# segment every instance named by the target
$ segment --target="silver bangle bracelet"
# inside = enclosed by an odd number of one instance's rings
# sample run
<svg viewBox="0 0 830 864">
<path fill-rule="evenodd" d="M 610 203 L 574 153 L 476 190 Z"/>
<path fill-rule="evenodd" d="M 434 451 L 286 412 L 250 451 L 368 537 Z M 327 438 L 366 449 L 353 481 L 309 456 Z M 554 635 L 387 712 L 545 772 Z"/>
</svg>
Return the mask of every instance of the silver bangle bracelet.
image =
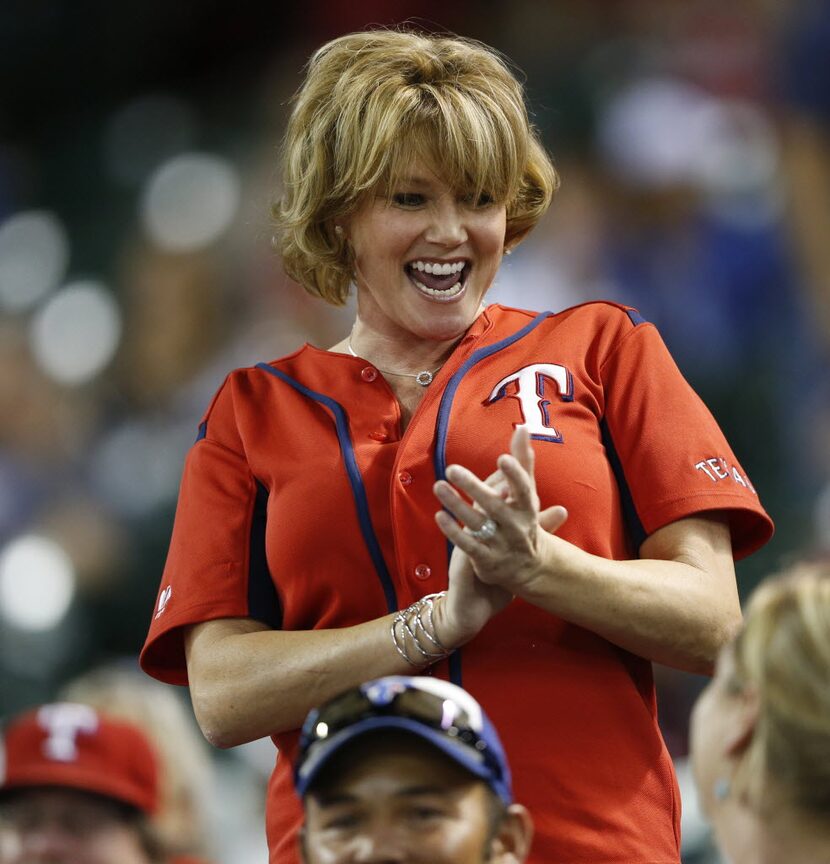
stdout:
<svg viewBox="0 0 830 864">
<path fill-rule="evenodd" d="M 434 595 L 430 595 L 430 600 L 425 604 L 419 606 L 416 612 L 416 625 L 420 627 L 427 639 L 445 656 L 452 652 L 444 646 L 438 638 L 433 617 L 435 600 L 447 595 L 445 591 Z M 429 625 L 429 629 L 426 627 L 422 618 L 423 605 L 427 606 L 427 616 Z"/>
<path fill-rule="evenodd" d="M 403 622 L 402 614 L 399 614 L 393 621 L 390 629 L 393 645 L 402 658 L 411 666 L 418 668 L 425 664 L 418 663 L 411 658 L 406 651 L 405 647 L 405 637 L 404 640 L 404 646 L 399 642 L 396 628 L 398 624 Z"/>
<path fill-rule="evenodd" d="M 451 653 L 440 641 L 436 635 L 433 613 L 435 600 L 446 595 L 446 592 L 438 592 L 421 598 L 397 614 L 392 623 L 390 631 L 394 647 L 401 657 L 410 665 L 417 668 L 428 665 L 446 657 Z M 411 657 L 406 645 L 406 635 L 423 659 L 419 662 Z M 419 636 L 420 630 L 432 646 L 439 649 L 436 653 L 423 644 Z M 427 611 L 427 622 L 421 617 L 425 607 Z M 403 634 L 399 637 L 397 624 L 402 626 Z"/>
</svg>

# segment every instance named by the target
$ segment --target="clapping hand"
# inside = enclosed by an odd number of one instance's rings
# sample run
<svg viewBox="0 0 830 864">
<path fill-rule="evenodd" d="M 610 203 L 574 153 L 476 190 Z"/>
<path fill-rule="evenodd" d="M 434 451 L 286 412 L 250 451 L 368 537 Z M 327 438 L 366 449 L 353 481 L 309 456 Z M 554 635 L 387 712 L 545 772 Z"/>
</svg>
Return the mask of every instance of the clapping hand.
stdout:
<svg viewBox="0 0 830 864">
<path fill-rule="evenodd" d="M 526 427 L 518 427 L 511 438 L 511 454 L 502 454 L 497 461 L 498 470 L 485 481 L 461 465 L 448 466 L 445 480 L 435 483 L 435 493 L 445 508 L 436 514 L 436 521 L 443 534 L 456 546 L 450 564 L 450 579 L 466 579 L 467 561 L 478 580 L 491 588 L 499 588 L 504 593 L 487 597 L 504 601 L 505 596 L 520 593 L 522 586 L 537 577 L 544 559 L 542 546 L 567 518 L 566 508 L 556 505 L 541 512 L 534 474 L 535 455 Z M 458 490 L 467 495 L 473 503 L 468 503 Z M 457 554 L 460 560 L 454 563 Z"/>
</svg>

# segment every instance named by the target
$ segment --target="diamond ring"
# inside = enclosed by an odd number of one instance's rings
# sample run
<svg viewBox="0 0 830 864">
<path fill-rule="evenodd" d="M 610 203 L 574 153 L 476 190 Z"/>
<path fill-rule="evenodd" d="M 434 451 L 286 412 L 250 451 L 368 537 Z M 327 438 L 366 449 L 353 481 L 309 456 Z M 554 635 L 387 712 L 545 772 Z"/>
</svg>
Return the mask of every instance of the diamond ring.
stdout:
<svg viewBox="0 0 830 864">
<path fill-rule="evenodd" d="M 494 537 L 497 531 L 497 523 L 492 519 L 488 517 L 478 529 L 474 530 L 469 530 L 469 534 L 478 540 L 486 541 Z"/>
</svg>

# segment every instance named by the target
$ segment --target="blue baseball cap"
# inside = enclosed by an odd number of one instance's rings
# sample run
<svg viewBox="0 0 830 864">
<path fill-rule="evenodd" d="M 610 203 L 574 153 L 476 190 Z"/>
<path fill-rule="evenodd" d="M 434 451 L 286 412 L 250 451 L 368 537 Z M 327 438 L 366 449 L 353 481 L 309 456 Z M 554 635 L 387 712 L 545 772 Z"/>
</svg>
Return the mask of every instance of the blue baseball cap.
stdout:
<svg viewBox="0 0 830 864">
<path fill-rule="evenodd" d="M 507 806 L 513 801 L 510 770 L 502 744 L 494 727 L 477 701 L 465 690 L 449 682 L 431 677 L 388 676 L 370 681 L 346 691 L 310 712 L 303 725 L 294 776 L 297 793 L 303 797 L 329 760 L 352 741 L 375 730 L 396 729 L 409 733 L 428 742 L 469 772 L 484 781 Z"/>
</svg>

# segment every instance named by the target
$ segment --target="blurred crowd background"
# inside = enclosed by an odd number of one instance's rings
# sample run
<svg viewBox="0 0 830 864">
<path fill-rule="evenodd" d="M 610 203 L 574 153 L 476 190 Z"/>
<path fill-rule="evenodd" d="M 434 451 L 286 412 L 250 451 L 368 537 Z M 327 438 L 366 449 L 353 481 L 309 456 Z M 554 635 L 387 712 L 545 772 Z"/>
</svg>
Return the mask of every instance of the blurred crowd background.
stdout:
<svg viewBox="0 0 830 864">
<path fill-rule="evenodd" d="M 826 0 L 424 0 L 309 1 L 291 4 L 182 0 L 178 2 L 10 0 L 0 7 L 0 715 L 54 698 L 73 678 L 105 662 L 132 670 L 149 622 L 171 527 L 181 467 L 203 411 L 229 368 L 282 356 L 307 341 L 324 348 L 345 335 L 351 313 L 312 300 L 286 278 L 272 249 L 271 203 L 279 195 L 278 146 L 292 98 L 310 51 L 331 37 L 372 24 L 414 23 L 482 39 L 507 54 L 524 73 L 534 115 L 562 175 L 562 187 L 549 216 L 503 268 L 490 298 L 518 307 L 557 309 L 600 297 L 633 304 L 658 327 L 685 375 L 714 412 L 778 527 L 770 546 L 737 567 L 742 595 L 790 559 L 830 551 L 830 6 Z M 265 864 L 261 794 L 273 758 L 269 744 L 212 754 L 216 784 L 211 795 L 214 858 L 222 863 Z M 659 669 L 661 722 L 685 786 L 688 712 L 702 681 Z M 715 862 L 690 792 L 686 797 L 686 862 Z"/>
</svg>

